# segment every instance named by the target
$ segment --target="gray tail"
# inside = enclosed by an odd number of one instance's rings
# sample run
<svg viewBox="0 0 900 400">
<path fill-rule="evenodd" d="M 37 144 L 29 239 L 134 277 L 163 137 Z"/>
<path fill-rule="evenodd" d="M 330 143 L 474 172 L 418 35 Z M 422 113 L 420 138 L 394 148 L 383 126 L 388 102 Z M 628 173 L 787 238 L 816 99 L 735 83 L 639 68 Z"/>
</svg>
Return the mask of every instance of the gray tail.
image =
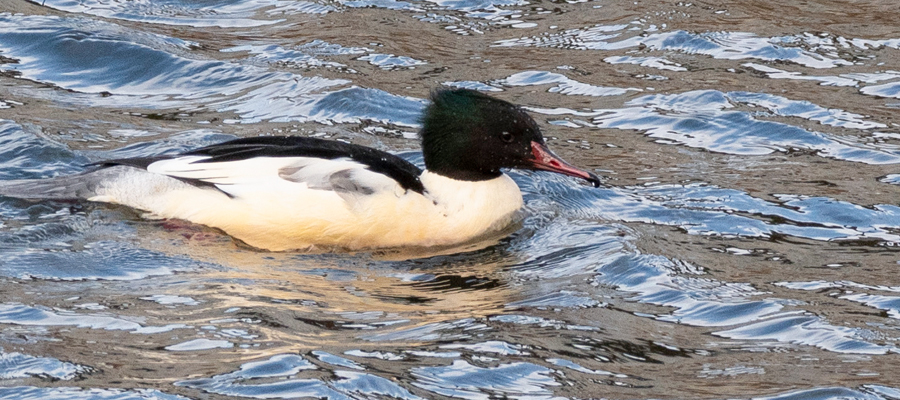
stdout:
<svg viewBox="0 0 900 400">
<path fill-rule="evenodd" d="M 31 179 L 0 181 L 0 196 L 34 200 L 65 200 L 86 199 L 94 196 L 99 185 L 110 177 L 116 171 L 110 171 L 111 168 L 102 168 L 97 170 L 78 174 L 42 179 Z"/>
</svg>

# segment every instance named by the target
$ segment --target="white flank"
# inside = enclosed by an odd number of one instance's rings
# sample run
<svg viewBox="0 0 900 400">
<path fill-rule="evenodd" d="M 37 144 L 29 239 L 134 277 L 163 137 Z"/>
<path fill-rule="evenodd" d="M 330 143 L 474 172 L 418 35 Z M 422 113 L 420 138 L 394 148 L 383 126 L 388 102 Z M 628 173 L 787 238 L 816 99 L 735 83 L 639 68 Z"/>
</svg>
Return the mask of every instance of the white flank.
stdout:
<svg viewBox="0 0 900 400">
<path fill-rule="evenodd" d="M 426 194 L 405 190 L 391 178 L 368 170 L 364 165 L 346 159 L 326 160 L 302 157 L 265 157 L 229 162 L 198 162 L 206 157 L 192 156 L 155 162 L 146 171 L 129 167 L 119 167 L 122 173 L 104 183 L 91 200 L 121 204 L 144 210 L 164 218 L 177 218 L 218 228 L 253 246 L 274 251 L 315 248 L 365 249 L 410 246 L 440 246 L 461 243 L 507 226 L 523 203 L 520 191 L 512 179 L 505 175 L 487 181 L 471 182 L 454 180 L 426 171 L 421 176 Z M 218 189 L 188 184 L 172 177 L 197 180 L 214 184 Z M 336 173 L 340 175 L 337 190 L 329 187 Z"/>
</svg>

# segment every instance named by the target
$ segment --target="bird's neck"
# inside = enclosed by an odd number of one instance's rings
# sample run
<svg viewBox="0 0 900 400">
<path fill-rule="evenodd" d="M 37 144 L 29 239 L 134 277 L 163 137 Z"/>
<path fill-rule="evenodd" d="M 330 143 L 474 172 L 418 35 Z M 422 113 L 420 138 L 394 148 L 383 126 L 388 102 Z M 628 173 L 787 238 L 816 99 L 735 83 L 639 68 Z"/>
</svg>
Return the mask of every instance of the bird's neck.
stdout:
<svg viewBox="0 0 900 400">
<path fill-rule="evenodd" d="M 454 179 L 425 169 L 420 178 L 425 188 L 426 193 L 443 212 L 449 217 L 454 217 L 463 220 L 486 220 L 507 218 L 523 206 L 523 199 L 518 186 L 508 175 L 502 174 L 492 179 L 474 181 Z"/>
<path fill-rule="evenodd" d="M 426 169 L 431 172 L 444 177 L 459 181 L 475 182 L 480 181 L 488 181 L 500 177 L 503 173 L 497 168 L 486 168 L 479 166 L 474 154 L 459 154 L 453 155 L 449 153 L 443 154 L 439 156 L 430 154 L 426 151 L 423 151 L 425 160 Z M 472 162 L 467 162 L 470 158 Z"/>
</svg>

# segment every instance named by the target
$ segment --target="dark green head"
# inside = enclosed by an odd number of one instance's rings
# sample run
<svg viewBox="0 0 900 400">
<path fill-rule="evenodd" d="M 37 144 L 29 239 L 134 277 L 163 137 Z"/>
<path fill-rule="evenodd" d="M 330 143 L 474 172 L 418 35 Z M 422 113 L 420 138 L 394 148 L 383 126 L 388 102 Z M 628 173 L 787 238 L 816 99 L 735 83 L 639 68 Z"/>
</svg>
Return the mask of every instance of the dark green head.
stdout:
<svg viewBox="0 0 900 400">
<path fill-rule="evenodd" d="M 583 178 L 598 186 L 600 180 L 594 175 L 571 166 L 556 156 L 546 148 L 542 134 L 536 122 L 522 109 L 508 102 L 468 89 L 436 90 L 431 94 L 431 104 L 427 107 L 422 121 L 423 127 L 420 133 L 425 164 L 428 170 L 453 179 L 469 181 L 487 180 L 501 176 L 501 168 L 518 168 L 547 170 Z"/>
</svg>

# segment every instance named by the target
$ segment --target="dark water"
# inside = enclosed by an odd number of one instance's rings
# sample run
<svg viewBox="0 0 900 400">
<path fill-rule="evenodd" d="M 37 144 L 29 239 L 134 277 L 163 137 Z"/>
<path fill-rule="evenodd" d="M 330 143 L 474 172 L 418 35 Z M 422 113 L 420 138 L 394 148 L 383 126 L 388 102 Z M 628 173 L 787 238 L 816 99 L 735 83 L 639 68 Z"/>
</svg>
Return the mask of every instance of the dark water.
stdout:
<svg viewBox="0 0 900 400">
<path fill-rule="evenodd" d="M 470 0 L 397 1 L 185 0 L 8 0 L 0 4 L 0 179 L 38 178 L 77 172 L 91 161 L 180 151 L 236 137 L 282 134 L 328 137 L 395 151 L 417 163 L 417 117 L 431 88 L 472 87 L 526 106 L 543 127 L 551 147 L 566 158 L 603 176 L 605 186 L 596 190 L 566 177 L 511 171 L 526 196 L 526 220 L 502 240 L 436 253 L 293 254 L 253 251 L 214 230 L 175 221 L 144 220 L 136 210 L 90 203 L 30 202 L 0 197 L 0 399 L 529 399 L 644 398 L 900 399 L 900 120 L 900 34 L 894 2 L 741 3 Z"/>
</svg>

